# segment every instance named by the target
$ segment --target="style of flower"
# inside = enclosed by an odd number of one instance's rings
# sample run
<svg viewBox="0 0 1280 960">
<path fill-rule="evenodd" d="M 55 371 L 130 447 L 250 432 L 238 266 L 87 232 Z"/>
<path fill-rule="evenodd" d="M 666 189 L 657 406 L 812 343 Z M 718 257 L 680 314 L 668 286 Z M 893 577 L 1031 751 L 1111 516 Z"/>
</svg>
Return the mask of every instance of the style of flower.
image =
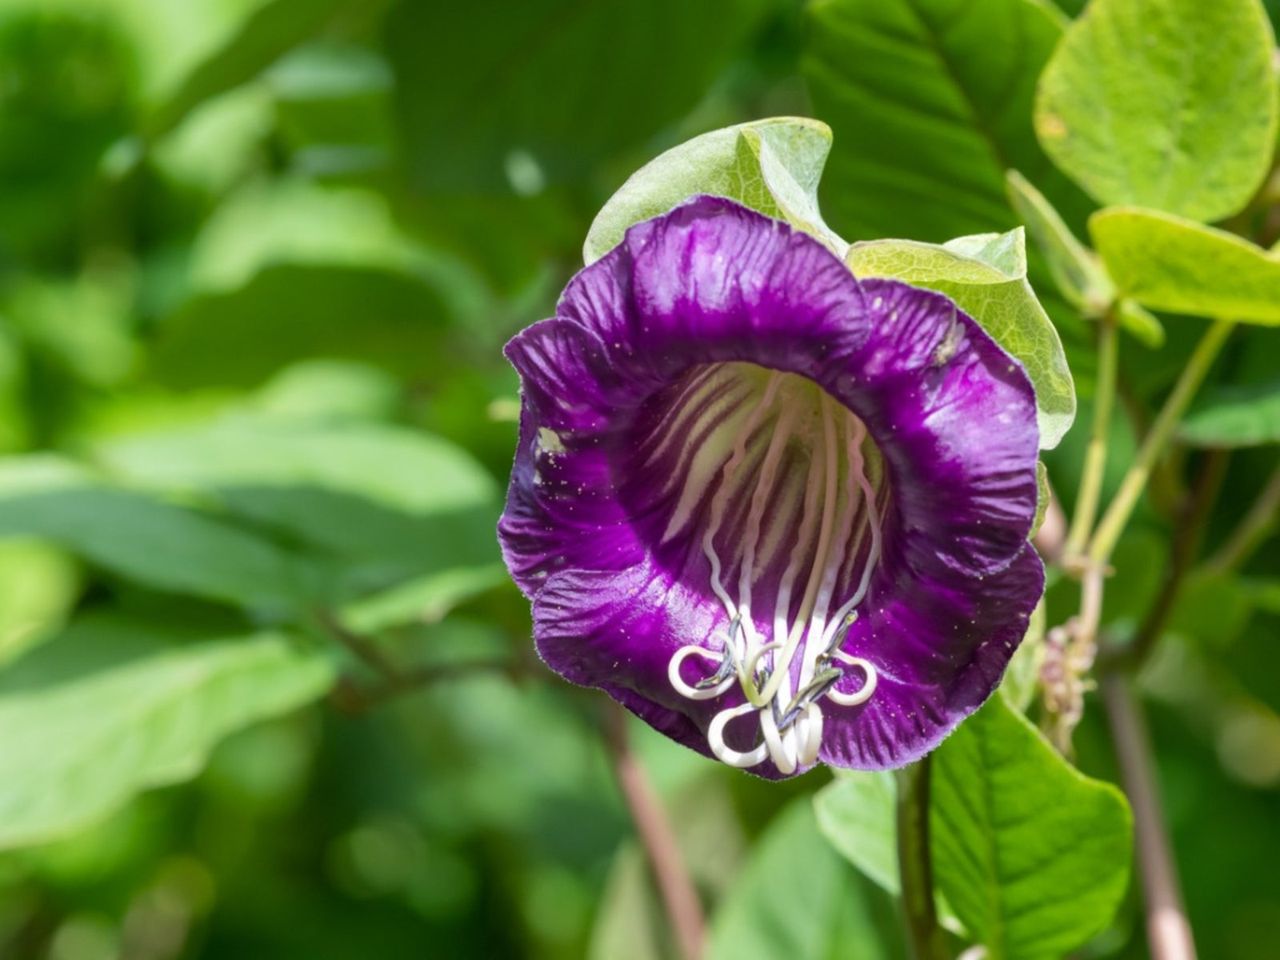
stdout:
<svg viewBox="0 0 1280 960">
<path fill-rule="evenodd" d="M 1043 590 L 1043 567 L 1027 541 L 1036 508 L 1037 430 L 1033 390 L 1022 368 L 947 297 L 889 280 L 859 280 L 816 239 L 728 200 L 698 196 L 663 216 L 633 226 L 619 246 L 571 280 L 553 318 L 530 326 L 509 343 L 505 352 L 523 379 L 520 439 L 500 535 L 507 566 L 533 605 L 535 643 L 546 664 L 574 683 L 600 688 L 669 737 L 734 766 L 772 777 L 793 775 L 817 762 L 872 770 L 902 765 L 929 751 L 993 692 Z"/>
</svg>

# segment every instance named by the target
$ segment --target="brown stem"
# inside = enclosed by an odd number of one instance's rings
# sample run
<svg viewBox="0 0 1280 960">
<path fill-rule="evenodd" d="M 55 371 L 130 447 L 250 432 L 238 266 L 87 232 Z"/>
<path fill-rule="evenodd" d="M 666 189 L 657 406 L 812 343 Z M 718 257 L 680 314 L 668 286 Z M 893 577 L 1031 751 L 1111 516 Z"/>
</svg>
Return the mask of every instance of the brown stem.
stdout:
<svg viewBox="0 0 1280 960">
<path fill-rule="evenodd" d="M 700 960 L 705 939 L 705 922 L 700 901 L 683 859 L 677 838 L 660 800 L 643 767 L 631 749 L 626 727 L 627 715 L 621 707 L 610 706 L 605 730 L 606 738 L 619 786 L 632 817 L 641 843 L 646 853 L 683 960 Z"/>
<path fill-rule="evenodd" d="M 336 614 L 327 610 L 320 610 L 315 614 L 319 623 L 330 636 L 336 639 L 363 663 L 389 683 L 397 683 L 401 672 L 371 638 L 347 628 Z"/>
<path fill-rule="evenodd" d="M 393 700 L 439 682 L 448 681 L 482 673 L 503 673 L 513 677 L 517 675 L 517 666 L 507 659 L 489 659 L 449 664 L 421 665 L 385 677 L 381 682 L 371 686 L 360 685 L 347 676 L 340 679 L 332 694 L 333 703 L 343 712 L 357 714 L 382 706 Z"/>
<path fill-rule="evenodd" d="M 1257 499 L 1224 544 L 1207 562 L 1207 568 L 1216 572 L 1225 573 L 1237 569 L 1245 563 L 1270 532 L 1280 518 L 1280 466 L 1276 466 Z"/>
<path fill-rule="evenodd" d="M 1159 802 L 1149 738 L 1141 709 L 1129 687 L 1129 679 L 1120 673 L 1103 677 L 1102 689 L 1124 786 L 1134 812 L 1136 843 L 1145 900 L 1148 945 L 1153 960 L 1195 960 L 1196 952 L 1191 929 L 1182 900 L 1176 866 L 1173 859 Z"/>
<path fill-rule="evenodd" d="M 1102 666 L 1109 669 L 1123 667 L 1134 669 L 1143 663 L 1163 633 L 1175 606 L 1185 579 L 1199 551 L 1207 521 L 1222 485 L 1229 459 L 1227 451 L 1215 450 L 1207 454 L 1196 478 L 1192 492 L 1177 516 L 1170 560 L 1166 567 L 1159 593 L 1130 644 L 1120 651 L 1104 651 Z"/>
<path fill-rule="evenodd" d="M 520 664 L 505 657 L 449 664 L 421 664 L 402 668 L 386 655 L 374 639 L 347 628 L 334 613 L 323 610 L 317 613 L 317 619 L 328 634 L 337 640 L 378 677 L 378 682 L 370 686 L 358 684 L 349 677 L 342 677 L 333 691 L 332 700 L 339 709 L 349 713 L 361 713 L 434 683 L 482 672 L 504 672 L 514 677 L 519 673 Z"/>
</svg>

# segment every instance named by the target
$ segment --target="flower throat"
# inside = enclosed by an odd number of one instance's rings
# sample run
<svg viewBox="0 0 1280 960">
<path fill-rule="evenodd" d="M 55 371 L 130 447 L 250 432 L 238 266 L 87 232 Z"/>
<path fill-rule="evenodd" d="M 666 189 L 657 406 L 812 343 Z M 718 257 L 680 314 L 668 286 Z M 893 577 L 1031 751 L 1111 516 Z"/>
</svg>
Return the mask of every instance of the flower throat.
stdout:
<svg viewBox="0 0 1280 960">
<path fill-rule="evenodd" d="M 724 364 L 701 371 L 686 392 L 687 408 L 702 412 L 692 416 L 715 424 L 689 462 L 680 503 L 666 533 L 668 537 L 689 515 L 692 497 L 715 488 L 703 507 L 706 524 L 698 543 L 710 569 L 710 588 L 728 615 L 728 629 L 712 636 L 719 650 L 692 643 L 678 649 L 670 660 L 667 677 L 680 695 L 695 700 L 716 699 L 738 684 L 747 702 L 719 711 L 708 726 L 708 744 L 717 759 L 747 769 L 770 759 L 784 776 L 816 760 L 823 729 L 822 698 L 847 708 L 867 701 L 874 693 L 878 675 L 872 664 L 841 649 L 881 553 L 883 506 L 877 505 L 876 481 L 884 474 L 863 422 L 816 385 L 803 377 L 742 364 Z M 737 718 L 754 715 L 760 728 L 755 747 L 743 752 L 725 742 L 726 727 Z M 681 675 L 685 662 L 693 657 L 715 666 L 714 672 L 691 684 Z M 733 544 L 736 572 L 716 548 L 717 537 Z M 773 595 L 772 611 L 756 610 L 752 591 Z M 776 578 L 776 590 L 759 590 L 766 575 Z M 861 676 L 861 684 L 844 682 L 849 667 Z M 696 423 L 682 425 L 697 444 Z"/>
</svg>

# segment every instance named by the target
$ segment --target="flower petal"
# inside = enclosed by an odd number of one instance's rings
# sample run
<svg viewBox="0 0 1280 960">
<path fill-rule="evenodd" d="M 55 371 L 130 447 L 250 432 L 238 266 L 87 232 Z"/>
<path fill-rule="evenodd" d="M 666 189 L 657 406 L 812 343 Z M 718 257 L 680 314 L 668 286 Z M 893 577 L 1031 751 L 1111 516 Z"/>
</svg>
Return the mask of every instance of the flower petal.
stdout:
<svg viewBox="0 0 1280 960">
<path fill-rule="evenodd" d="M 573 278 L 553 320 L 535 325 L 512 341 L 507 352 L 522 376 L 524 401 L 520 443 L 500 535 L 513 576 L 534 601 L 535 639 L 547 664 L 574 682 L 601 687 L 663 732 L 705 753 L 717 718 L 747 702 L 740 684 L 714 685 L 715 700 L 686 693 L 727 651 L 736 583 L 753 602 L 743 628 L 749 655 L 775 631 L 774 604 L 790 620 L 816 615 L 821 639 L 824 610 L 856 605 L 859 616 L 839 648 L 874 665 L 880 684 L 863 706 L 822 705 L 829 718 L 821 755 L 827 762 L 863 767 L 898 766 L 930 748 L 992 692 L 1043 588 L 1042 569 L 1026 541 L 1035 514 L 1037 433 L 1033 393 L 1023 369 L 947 298 L 892 281 L 859 281 L 817 241 L 727 200 L 703 197 L 629 230 L 623 243 Z M 810 584 L 838 569 L 831 603 L 812 604 L 780 586 L 804 550 Z M 839 489 L 827 495 L 822 539 L 806 526 L 819 465 L 835 466 Z M 805 641 L 802 655 L 786 667 L 795 691 L 814 676 L 817 646 Z M 752 750 L 749 723 L 734 720 L 724 734 L 730 753 Z M 871 524 L 883 537 L 882 552 L 846 535 Z M 766 761 L 753 769 L 768 776 L 794 772 L 806 763 Z M 853 665 L 836 685 L 845 702 L 861 681 Z M 839 404 L 842 440 L 833 448 L 831 409 Z M 681 694 L 667 675 L 674 656 L 680 670 Z M 775 370 L 811 387 L 778 386 L 778 374 Z M 817 400 L 802 411 L 806 388 Z M 692 645 L 698 657 L 676 657 Z"/>
<path fill-rule="evenodd" d="M 1028 627 L 1031 612 L 1043 590 L 1044 570 L 1038 555 L 1028 542 L 1007 569 L 976 584 L 952 577 L 939 580 L 903 578 L 874 584 L 866 606 L 869 612 L 854 625 L 841 647 L 848 653 L 869 660 L 878 672 L 875 695 L 857 707 L 824 706 L 826 721 L 821 760 L 835 766 L 865 769 L 897 767 L 925 755 L 991 695 Z M 853 690 L 862 680 L 846 678 L 837 687 Z"/>
</svg>

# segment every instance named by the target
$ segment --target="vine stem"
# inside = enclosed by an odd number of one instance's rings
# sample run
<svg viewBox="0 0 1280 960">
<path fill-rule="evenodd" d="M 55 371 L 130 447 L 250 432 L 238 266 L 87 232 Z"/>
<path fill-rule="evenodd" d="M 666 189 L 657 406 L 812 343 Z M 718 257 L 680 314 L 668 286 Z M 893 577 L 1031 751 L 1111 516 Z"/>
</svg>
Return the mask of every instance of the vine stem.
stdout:
<svg viewBox="0 0 1280 960">
<path fill-rule="evenodd" d="M 638 836 L 649 860 L 669 922 L 684 960 L 700 960 L 705 942 L 705 921 L 700 901 L 683 859 L 677 838 L 660 800 L 642 765 L 631 749 L 627 728 L 627 715 L 621 707 L 610 705 L 605 730 L 605 736 L 620 789 L 635 825 Z"/>
<path fill-rule="evenodd" d="M 1234 320 L 1215 320 L 1201 339 L 1146 436 L 1135 460 L 1125 475 L 1120 487 L 1098 526 L 1088 551 L 1089 562 L 1099 566 L 1105 566 L 1142 494 L 1153 467 L 1165 448 L 1175 428 L 1234 326 Z"/>
<path fill-rule="evenodd" d="M 903 907 L 908 940 L 913 960 L 950 960 L 942 930 L 938 923 L 934 895 L 929 833 L 929 803 L 931 770 L 930 757 L 926 757 L 897 771 L 897 843 Z"/>
<path fill-rule="evenodd" d="M 1276 467 L 1271 474 L 1255 502 L 1248 512 L 1222 546 L 1205 564 L 1206 568 L 1216 573 L 1227 573 L 1241 566 L 1264 540 L 1280 517 L 1280 467 Z"/>
<path fill-rule="evenodd" d="M 1119 650 L 1105 650 L 1103 666 L 1110 669 L 1123 668 L 1135 670 L 1142 665 L 1162 634 L 1176 606 L 1185 580 L 1199 550 L 1208 520 L 1218 496 L 1229 461 L 1227 451 L 1214 449 L 1206 455 L 1189 496 L 1177 515 L 1173 543 L 1160 590 L 1138 629 L 1131 643 Z"/>
<path fill-rule="evenodd" d="M 1153 960 L 1196 960 L 1196 949 L 1182 900 L 1177 870 L 1170 847 L 1157 792 L 1150 740 L 1141 709 L 1130 690 L 1128 678 L 1121 674 L 1108 674 L 1102 679 L 1102 690 L 1124 785 L 1134 813 L 1135 831 L 1147 912 L 1147 937 Z"/>
<path fill-rule="evenodd" d="M 1108 439 L 1116 393 L 1118 362 L 1118 338 L 1116 322 L 1111 311 L 1100 319 L 1098 339 L 1098 367 L 1091 433 L 1085 455 L 1080 485 L 1069 533 L 1064 549 L 1065 557 L 1069 559 L 1078 557 L 1084 552 L 1097 515 L 1106 463 Z"/>
</svg>

